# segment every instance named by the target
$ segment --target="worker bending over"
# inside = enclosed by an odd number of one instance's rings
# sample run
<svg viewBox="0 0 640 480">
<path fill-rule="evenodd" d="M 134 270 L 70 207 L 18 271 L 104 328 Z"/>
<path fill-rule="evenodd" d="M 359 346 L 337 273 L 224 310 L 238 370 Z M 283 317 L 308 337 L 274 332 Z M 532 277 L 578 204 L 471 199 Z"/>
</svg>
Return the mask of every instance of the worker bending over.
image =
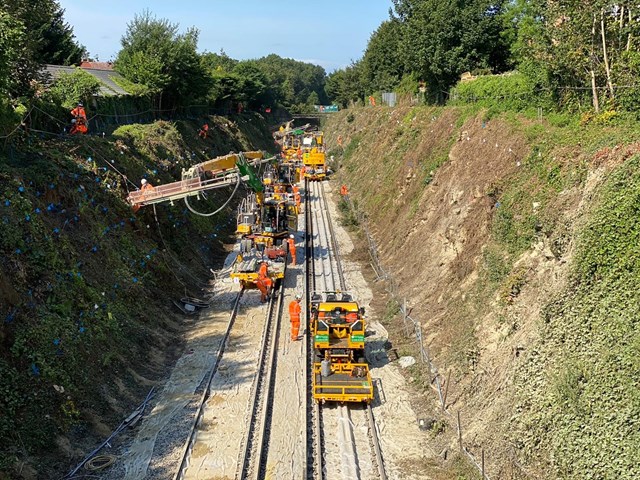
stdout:
<svg viewBox="0 0 640 480">
<path fill-rule="evenodd" d="M 301 296 L 297 293 L 294 300 L 290 303 L 289 307 L 289 311 L 291 326 L 291 340 L 295 341 L 299 340 L 300 316 L 301 316 L 301 304 L 300 306 Z"/>
</svg>

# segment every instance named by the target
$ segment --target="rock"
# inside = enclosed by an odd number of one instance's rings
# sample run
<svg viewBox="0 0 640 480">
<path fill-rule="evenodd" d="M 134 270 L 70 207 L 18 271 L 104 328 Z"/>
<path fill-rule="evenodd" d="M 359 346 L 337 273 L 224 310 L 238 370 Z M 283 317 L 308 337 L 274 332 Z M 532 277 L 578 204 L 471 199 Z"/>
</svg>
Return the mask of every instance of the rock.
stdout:
<svg viewBox="0 0 640 480">
<path fill-rule="evenodd" d="M 398 364 L 403 368 L 407 368 L 410 366 L 415 364 L 416 362 L 415 358 L 411 356 L 403 356 L 398 359 Z"/>
</svg>

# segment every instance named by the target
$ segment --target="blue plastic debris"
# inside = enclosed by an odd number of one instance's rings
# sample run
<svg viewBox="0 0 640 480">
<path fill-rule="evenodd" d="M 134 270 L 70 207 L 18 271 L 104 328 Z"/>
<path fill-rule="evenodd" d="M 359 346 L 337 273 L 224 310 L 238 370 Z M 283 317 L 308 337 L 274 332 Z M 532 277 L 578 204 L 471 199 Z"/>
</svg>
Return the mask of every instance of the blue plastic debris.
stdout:
<svg viewBox="0 0 640 480">
<path fill-rule="evenodd" d="M 18 191 L 21 193 L 22 193 L 26 190 L 25 189 L 22 185 L 18 187 Z"/>
<path fill-rule="evenodd" d="M 55 190 L 55 186 L 52 182 L 50 185 L 49 183 L 49 189 L 53 190 L 54 188 Z"/>
<path fill-rule="evenodd" d="M 28 223 L 31 219 L 31 218 L 29 214 L 28 214 L 26 216 L 25 214 L 25 219 Z"/>
<path fill-rule="evenodd" d="M 137 283 L 138 282 L 138 278 L 137 277 L 133 277 L 133 283 Z"/>
<path fill-rule="evenodd" d="M 93 246 L 91 249 L 91 252 L 96 253 L 98 251 L 98 247 L 97 246 Z"/>
<path fill-rule="evenodd" d="M 61 342 L 62 341 L 58 338 L 57 338 L 53 340 L 53 344 L 55 345 L 59 345 Z"/>
<path fill-rule="evenodd" d="M 59 234 L 60 231 L 59 228 L 58 229 L 57 227 L 53 229 L 53 233 L 55 234 Z"/>
<path fill-rule="evenodd" d="M 11 201 L 7 199 L 6 201 L 5 199 L 4 205 L 8 207 L 9 206 L 11 205 Z"/>
<path fill-rule="evenodd" d="M 40 370 L 35 364 L 31 364 L 31 371 L 34 376 L 39 376 L 40 374 Z"/>
<path fill-rule="evenodd" d="M 40 208 L 36 208 L 35 211 L 36 214 L 40 214 L 41 212 Z"/>
<path fill-rule="evenodd" d="M 81 333 L 84 333 L 86 330 L 87 329 L 83 326 L 82 325 L 79 329 L 80 334 Z"/>
</svg>

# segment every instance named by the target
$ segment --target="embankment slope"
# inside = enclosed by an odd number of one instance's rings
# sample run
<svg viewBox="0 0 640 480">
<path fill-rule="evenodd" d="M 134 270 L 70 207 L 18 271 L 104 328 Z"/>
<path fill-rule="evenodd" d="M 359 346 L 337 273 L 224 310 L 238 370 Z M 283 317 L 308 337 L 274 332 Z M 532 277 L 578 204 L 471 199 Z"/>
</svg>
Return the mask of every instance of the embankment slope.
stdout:
<svg viewBox="0 0 640 480">
<path fill-rule="evenodd" d="M 636 460 L 640 445 L 640 435 L 634 427 L 640 421 L 638 312 L 640 300 L 636 286 L 640 271 L 638 204 L 638 123 L 581 125 L 568 117 L 532 119 L 507 113 L 493 119 L 465 108 L 385 107 L 348 110 L 330 117 L 324 128 L 338 168 L 338 180 L 348 184 L 353 201 L 364 214 L 378 244 L 382 264 L 389 270 L 398 287 L 398 298 L 406 297 L 413 316 L 421 321 L 429 351 L 444 377 L 451 371 L 447 405 L 450 412 L 463 414 L 463 443 L 477 456 L 484 447 L 491 478 L 633 478 L 640 474 Z M 399 331 L 403 323 L 396 318 L 386 329 Z M 450 422 L 449 433 L 455 433 L 455 421 Z M 341 135 L 343 148 L 335 145 Z"/>
</svg>

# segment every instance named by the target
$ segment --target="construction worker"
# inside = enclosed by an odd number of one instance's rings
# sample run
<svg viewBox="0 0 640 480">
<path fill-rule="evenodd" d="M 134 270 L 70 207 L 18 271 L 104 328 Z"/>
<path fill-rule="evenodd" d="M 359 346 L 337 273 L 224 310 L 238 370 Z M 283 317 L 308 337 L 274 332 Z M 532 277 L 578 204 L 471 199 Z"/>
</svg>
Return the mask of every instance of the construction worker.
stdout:
<svg viewBox="0 0 640 480">
<path fill-rule="evenodd" d="M 343 184 L 341 187 L 340 192 L 341 196 L 343 196 L 343 197 L 348 195 L 348 190 L 347 186 Z"/>
<path fill-rule="evenodd" d="M 70 129 L 70 134 L 86 134 L 88 130 L 87 123 L 87 119 L 86 112 L 81 102 L 79 102 L 75 108 L 70 111 L 70 112 L 73 117 L 72 121 L 72 125 Z"/>
<path fill-rule="evenodd" d="M 147 192 L 149 192 L 153 190 L 153 185 L 148 182 L 147 179 L 143 178 L 142 180 L 141 178 L 141 191 L 149 193 Z"/>
<path fill-rule="evenodd" d="M 289 311 L 291 326 L 291 340 L 295 341 L 299 340 L 300 316 L 301 314 L 301 307 L 300 303 L 301 299 L 301 295 L 296 294 L 295 299 L 290 303 L 289 307 Z"/>
<path fill-rule="evenodd" d="M 204 139 L 206 139 L 208 135 L 209 126 L 208 123 L 204 123 L 198 132 L 198 136 Z"/>
<path fill-rule="evenodd" d="M 293 185 L 292 189 L 296 206 L 300 211 L 301 199 L 300 190 L 298 185 Z"/>
<path fill-rule="evenodd" d="M 77 120 L 79 119 L 83 119 L 85 124 L 86 124 L 87 120 L 86 112 L 81 102 L 79 102 L 75 108 L 70 111 L 71 115 Z"/>
<path fill-rule="evenodd" d="M 337 138 L 337 143 L 341 148 L 343 145 L 343 139 L 342 135 L 339 135 Z"/>
<path fill-rule="evenodd" d="M 296 257 L 296 249 L 294 235 L 290 234 L 289 238 L 287 239 L 289 252 L 291 255 L 292 266 L 297 264 Z"/>
<path fill-rule="evenodd" d="M 268 275 L 268 266 L 267 262 L 262 262 L 258 274 L 258 279 L 256 285 L 261 293 L 261 303 L 263 303 L 270 297 L 273 284 L 272 279 Z"/>
</svg>

